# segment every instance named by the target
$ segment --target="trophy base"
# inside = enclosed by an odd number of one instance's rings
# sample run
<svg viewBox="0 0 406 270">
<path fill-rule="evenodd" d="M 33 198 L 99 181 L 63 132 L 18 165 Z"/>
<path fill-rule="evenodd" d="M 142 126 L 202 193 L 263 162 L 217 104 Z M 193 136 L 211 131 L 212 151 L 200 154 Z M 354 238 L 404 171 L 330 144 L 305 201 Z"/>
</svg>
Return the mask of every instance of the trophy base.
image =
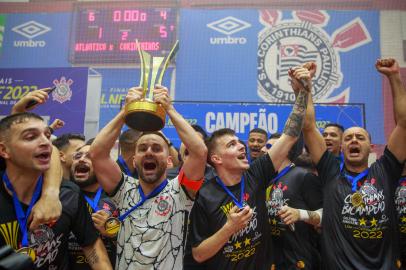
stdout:
<svg viewBox="0 0 406 270">
<path fill-rule="evenodd" d="M 164 109 L 159 105 L 151 101 L 143 100 L 145 101 L 138 101 L 130 103 L 126 107 L 126 114 L 125 121 L 126 125 L 133 129 L 143 132 L 149 132 L 161 130 L 165 126 L 166 113 Z"/>
</svg>

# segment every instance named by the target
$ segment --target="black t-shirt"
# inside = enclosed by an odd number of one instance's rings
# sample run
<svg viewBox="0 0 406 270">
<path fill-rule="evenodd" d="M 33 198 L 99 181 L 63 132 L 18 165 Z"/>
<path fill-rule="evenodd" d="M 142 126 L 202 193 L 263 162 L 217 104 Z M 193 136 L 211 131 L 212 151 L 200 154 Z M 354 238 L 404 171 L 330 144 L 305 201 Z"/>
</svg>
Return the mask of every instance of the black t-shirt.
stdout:
<svg viewBox="0 0 406 270">
<path fill-rule="evenodd" d="M 71 232 L 69 238 L 69 243 L 68 247 L 69 251 L 69 257 L 70 265 L 72 270 L 80 270 L 91 269 L 87 262 L 86 258 L 79 244 L 76 240 L 76 238 L 73 232 Z M 114 204 L 105 192 L 102 192 L 100 199 L 98 203 L 98 207 L 100 210 L 104 210 L 108 212 L 113 216 L 118 217 L 118 211 Z M 116 254 L 116 237 L 111 238 L 101 235 L 101 239 L 102 239 L 108 254 L 111 264 L 115 266 Z M 96 193 L 82 191 L 84 195 L 88 196 L 89 198 L 94 199 Z M 90 205 L 86 201 L 87 208 L 90 215 L 94 212 Z M 96 228 L 95 231 L 98 235 L 99 233 Z"/>
<path fill-rule="evenodd" d="M 253 161 L 248 171 L 244 172 L 245 186 L 244 198 L 246 203 L 251 207 L 254 213 L 252 218 L 248 225 L 237 233 L 233 235 L 220 251 L 214 256 L 205 262 L 207 269 L 220 269 L 224 270 L 228 269 L 245 270 L 256 269 L 254 270 L 268 269 L 271 261 L 269 236 L 270 228 L 267 218 L 267 211 L 265 203 L 265 198 L 266 188 L 271 180 L 276 174 L 271 160 L 267 154 Z M 226 215 L 234 205 L 233 200 L 213 178 L 203 185 L 196 200 L 191 213 L 191 233 L 190 237 L 191 245 L 195 247 L 223 227 L 227 220 Z M 240 197 L 241 183 L 227 188 L 239 199 Z"/>
<path fill-rule="evenodd" d="M 267 204 L 269 217 L 269 221 L 271 225 L 271 236 L 274 243 L 277 243 L 277 248 L 274 249 L 274 262 L 276 269 L 312 269 L 317 269 L 320 265 L 320 256 L 317 247 L 317 233 L 312 226 L 304 222 L 297 222 L 294 226 L 294 231 L 279 218 L 278 213 L 282 206 L 287 205 L 292 208 L 310 210 L 314 211 L 322 207 L 322 192 L 320 182 L 317 176 L 300 167 L 292 167 L 286 174 L 271 184 L 267 190 Z"/>
<path fill-rule="evenodd" d="M 395 208 L 393 199 L 400 175 L 402 166 L 387 148 L 382 157 L 372 164 L 366 177 L 362 178 L 358 183 L 357 191 L 353 193 L 351 184 L 340 171 L 340 164 L 330 152 L 325 152 L 317 165 L 318 172 L 324 185 L 322 236 L 322 254 L 324 269 L 380 269 L 384 270 L 395 269 L 398 258 L 398 235 Z M 345 168 L 344 172 L 351 175 Z"/>
<path fill-rule="evenodd" d="M 93 244 L 96 240 L 98 236 L 96 232 L 92 221 L 83 198 L 80 194 L 80 190 L 75 186 L 64 181 L 61 186 L 60 194 L 60 198 L 62 205 L 62 212 L 61 216 L 55 225 L 51 227 L 44 225 L 40 225 L 38 229 L 29 233 L 28 237 L 30 245 L 36 251 L 36 259 L 34 263 L 35 269 L 59 269 L 66 270 L 70 269 L 68 262 L 68 238 L 70 231 L 73 231 L 81 246 L 87 246 Z M 0 207 L 1 211 L 0 220 L 0 246 L 9 245 L 16 250 L 20 248 L 22 236 L 16 216 L 14 208 L 12 196 L 8 194 L 3 184 L 0 184 Z M 24 211 L 29 207 L 22 204 Z"/>
<path fill-rule="evenodd" d="M 396 190 L 395 199 L 395 203 L 398 216 L 398 220 L 400 235 L 401 260 L 403 266 L 405 270 L 406 268 L 406 176 L 403 176 L 399 182 L 399 186 Z"/>
</svg>

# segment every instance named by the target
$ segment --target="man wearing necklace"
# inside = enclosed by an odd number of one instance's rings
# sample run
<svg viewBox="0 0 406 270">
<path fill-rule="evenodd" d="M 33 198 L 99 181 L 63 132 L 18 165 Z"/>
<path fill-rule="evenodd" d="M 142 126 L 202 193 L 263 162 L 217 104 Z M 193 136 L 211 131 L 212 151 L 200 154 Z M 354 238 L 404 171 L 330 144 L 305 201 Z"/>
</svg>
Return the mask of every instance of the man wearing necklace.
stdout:
<svg viewBox="0 0 406 270">
<path fill-rule="evenodd" d="M 322 247 L 323 269 L 378 269 L 387 270 L 400 268 L 398 240 L 398 232 L 394 197 L 406 156 L 406 95 L 406 91 L 401 81 L 398 63 L 393 59 L 381 59 L 376 62 L 376 69 L 388 78 L 391 86 L 393 98 L 395 116 L 397 123 L 388 140 L 387 146 L 382 156 L 368 168 L 368 156 L 371 150 L 371 140 L 367 131 L 360 127 L 353 127 L 346 129 L 343 135 L 342 148 L 344 159 L 342 167 L 332 153 L 326 150 L 326 146 L 322 137 L 316 126 L 314 108 L 310 97 L 303 130 L 305 141 L 313 161 L 316 164 L 323 187 L 323 206 Z"/>
<path fill-rule="evenodd" d="M 110 158 L 110 151 L 124 124 L 125 110 L 120 111 L 114 119 L 102 129 L 93 142 L 89 152 L 98 181 L 103 188 L 112 198 L 120 210 L 121 215 L 119 219 L 121 226 L 118 237 L 116 269 L 182 269 L 185 212 L 190 210 L 193 203 L 191 199 L 200 187 L 204 174 L 207 155 L 207 149 L 203 141 L 190 125 L 173 107 L 167 89 L 161 86 L 157 86 L 153 91 L 154 101 L 162 106 L 174 125 L 181 140 L 189 150 L 189 156 L 185 161 L 179 174 L 176 178 L 168 180 L 166 176 L 167 165 L 170 161 L 169 150 L 169 144 L 165 137 L 159 132 L 142 133 L 136 143 L 135 147 L 134 164 L 139 175 L 139 180 L 123 174 L 115 161 Z M 142 96 L 142 88 L 130 88 L 126 98 L 126 103 L 140 100 Z"/>
<path fill-rule="evenodd" d="M 272 255 L 269 236 L 270 230 L 265 202 L 266 189 L 271 181 L 276 175 L 275 168 L 279 168 L 292 146 L 296 142 L 301 130 L 306 108 L 308 92 L 304 90 L 298 96 L 285 126 L 283 134 L 276 144 L 263 155 L 249 165 L 246 149 L 232 129 L 222 129 L 215 131 L 207 142 L 208 152 L 208 161 L 214 168 L 217 176 L 206 182 L 200 190 L 191 214 L 191 242 L 193 256 L 197 262 L 205 262 L 207 269 L 236 269 L 240 270 L 269 269 Z M 305 79 L 310 74 L 301 74 L 299 79 Z"/>
</svg>

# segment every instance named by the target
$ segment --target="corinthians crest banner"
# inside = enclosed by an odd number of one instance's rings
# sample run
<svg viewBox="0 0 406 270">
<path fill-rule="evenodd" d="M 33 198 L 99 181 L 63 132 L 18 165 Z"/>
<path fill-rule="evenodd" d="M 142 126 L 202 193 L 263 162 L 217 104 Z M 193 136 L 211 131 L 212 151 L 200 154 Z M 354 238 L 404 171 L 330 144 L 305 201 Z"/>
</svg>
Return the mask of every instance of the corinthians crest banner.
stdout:
<svg viewBox="0 0 406 270">
<path fill-rule="evenodd" d="M 249 10 L 218 10 L 207 12 L 200 10 L 182 10 L 180 31 L 181 49 L 178 57 L 176 79 L 176 99 L 184 101 L 214 101 L 287 103 L 294 102 L 294 95 L 291 89 L 287 72 L 290 68 L 311 60 L 317 63 L 318 69 L 314 81 L 313 93 L 315 101 L 319 103 L 365 103 L 366 127 L 371 132 L 374 143 L 384 143 L 383 124 L 383 112 L 382 81 L 374 66 L 376 59 L 380 56 L 379 11 L 334 11 L 318 10 L 314 11 L 286 10 L 282 11 L 269 9 Z"/>
<path fill-rule="evenodd" d="M 66 124 L 60 131 L 55 132 L 60 134 L 70 132 L 83 133 L 86 107 L 86 99 L 88 75 L 88 68 L 34 68 L 30 69 L 0 69 L 0 118 L 9 114 L 13 105 L 25 95 L 32 91 L 43 88 L 56 86 L 56 89 L 50 95 L 48 101 L 44 104 L 34 109 L 33 112 L 42 116 L 49 124 L 56 118 L 63 120 Z"/>
</svg>

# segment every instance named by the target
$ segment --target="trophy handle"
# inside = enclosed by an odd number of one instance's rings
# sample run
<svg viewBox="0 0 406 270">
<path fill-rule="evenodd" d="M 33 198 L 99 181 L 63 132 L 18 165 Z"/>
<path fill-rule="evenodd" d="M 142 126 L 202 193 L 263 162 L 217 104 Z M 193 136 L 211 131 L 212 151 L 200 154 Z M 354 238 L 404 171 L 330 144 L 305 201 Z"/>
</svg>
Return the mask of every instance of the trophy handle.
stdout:
<svg viewBox="0 0 406 270">
<path fill-rule="evenodd" d="M 148 98 L 149 100 L 153 100 L 153 90 L 155 86 L 158 73 L 160 67 L 164 59 L 164 57 L 153 57 L 152 60 L 152 70 L 151 77 L 150 90 L 148 94 Z"/>
<path fill-rule="evenodd" d="M 172 60 L 178 51 L 179 49 L 179 40 L 176 40 L 176 41 L 170 52 L 167 56 L 161 70 L 157 80 L 156 83 L 157 84 L 161 85 L 164 74 L 165 73 L 170 61 Z"/>
<path fill-rule="evenodd" d="M 140 44 L 137 39 L 136 42 L 140 59 L 141 69 L 140 80 L 140 84 L 139 86 L 143 88 L 143 92 L 142 96 L 145 97 L 148 89 L 148 80 L 149 76 L 150 64 L 151 58 L 149 54 L 144 52 L 141 48 Z"/>
</svg>

